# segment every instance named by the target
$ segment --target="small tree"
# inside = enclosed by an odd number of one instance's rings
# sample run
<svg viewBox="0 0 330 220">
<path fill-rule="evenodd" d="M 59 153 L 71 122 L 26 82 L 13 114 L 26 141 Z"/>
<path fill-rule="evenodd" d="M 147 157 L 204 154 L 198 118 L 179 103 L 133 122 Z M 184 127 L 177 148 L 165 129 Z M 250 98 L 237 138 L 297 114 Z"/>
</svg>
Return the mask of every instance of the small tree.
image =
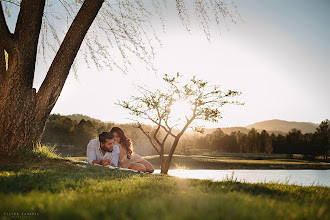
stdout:
<svg viewBox="0 0 330 220">
<path fill-rule="evenodd" d="M 182 77 L 179 73 L 173 77 L 166 75 L 162 79 L 168 84 L 166 91 L 156 90 L 151 90 L 140 87 L 138 89 L 141 94 L 140 96 L 133 96 L 130 101 L 119 101 L 118 104 L 129 111 L 133 115 L 143 119 L 147 119 L 157 126 L 156 130 L 152 133 L 146 131 L 139 120 L 134 126 L 140 129 L 148 138 L 150 142 L 160 156 L 161 169 L 161 173 L 167 174 L 170 166 L 173 155 L 180 139 L 188 127 L 193 127 L 195 131 L 203 132 L 202 127 L 192 123 L 197 120 L 216 122 L 222 118 L 219 109 L 226 104 L 244 104 L 237 101 L 228 101 L 232 98 L 241 94 L 240 92 L 229 90 L 226 92 L 221 91 L 219 85 L 210 86 L 208 81 L 192 77 L 187 83 L 182 83 Z M 165 144 L 169 136 L 173 136 L 174 140 L 170 148 L 166 161 L 164 156 Z M 161 130 L 166 134 L 161 137 L 159 134 Z M 185 113 L 179 116 L 178 113 Z M 177 108 L 180 110 L 175 110 Z"/>
</svg>

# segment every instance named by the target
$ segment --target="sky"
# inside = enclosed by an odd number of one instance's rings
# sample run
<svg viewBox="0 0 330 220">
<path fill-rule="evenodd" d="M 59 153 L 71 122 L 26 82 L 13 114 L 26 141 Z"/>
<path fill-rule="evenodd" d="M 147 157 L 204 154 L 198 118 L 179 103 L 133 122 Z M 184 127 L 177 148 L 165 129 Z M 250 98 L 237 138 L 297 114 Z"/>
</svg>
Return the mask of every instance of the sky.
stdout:
<svg viewBox="0 0 330 220">
<path fill-rule="evenodd" d="M 323 119 L 330 118 L 330 84 L 330 0 L 276 0 L 236 0 L 239 12 L 243 20 L 229 25 L 230 31 L 222 27 L 220 35 L 216 28 L 212 28 L 212 36 L 210 42 L 206 39 L 205 34 L 198 28 L 198 24 L 192 21 L 192 30 L 189 34 L 182 26 L 178 17 L 170 7 L 165 13 L 165 23 L 166 33 L 160 32 L 162 46 L 157 47 L 154 65 L 159 72 L 155 73 L 147 70 L 144 65 L 139 63 L 133 58 L 133 67 L 125 74 L 117 70 L 111 71 L 107 69 L 99 71 L 94 68 L 88 69 L 83 62 L 78 64 L 77 78 L 71 72 L 52 113 L 66 114 L 84 114 L 105 121 L 112 121 L 122 123 L 129 123 L 133 117 L 129 115 L 127 111 L 116 105 L 117 100 L 127 100 L 136 93 L 133 85 L 146 85 L 152 88 L 160 85 L 162 74 L 174 74 L 178 72 L 187 76 L 196 75 L 213 83 L 221 85 L 224 90 L 229 89 L 241 91 L 240 101 L 246 104 L 242 106 L 231 105 L 222 108 L 223 118 L 217 123 L 203 123 L 209 127 L 223 127 L 246 126 L 260 121 L 276 119 L 292 121 L 320 123 Z M 44 74 L 37 74 L 33 85 L 38 89 L 44 78 Z"/>
</svg>

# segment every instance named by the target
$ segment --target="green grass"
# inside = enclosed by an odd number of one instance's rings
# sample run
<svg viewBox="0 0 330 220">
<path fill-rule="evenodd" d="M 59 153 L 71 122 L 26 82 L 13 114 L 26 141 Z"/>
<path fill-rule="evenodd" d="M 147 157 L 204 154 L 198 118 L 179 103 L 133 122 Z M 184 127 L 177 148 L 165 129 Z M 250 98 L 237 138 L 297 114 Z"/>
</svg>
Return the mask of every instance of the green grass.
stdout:
<svg viewBox="0 0 330 220">
<path fill-rule="evenodd" d="M 228 179 L 222 182 L 214 182 L 207 180 L 182 179 L 163 175 L 144 174 L 114 170 L 88 164 L 86 168 L 78 167 L 76 161 L 57 158 L 50 159 L 42 156 L 17 163 L 0 164 L 0 218 L 7 219 L 14 219 L 4 213 L 18 213 L 21 217 L 23 213 L 34 213 L 39 214 L 28 219 L 127 219 L 275 219 L 329 219 L 330 191 L 328 187 L 306 187 L 278 184 L 253 184 L 241 183 Z"/>
<path fill-rule="evenodd" d="M 247 159 L 235 157 L 214 156 L 196 155 L 191 155 L 187 156 L 181 155 L 174 155 L 172 159 L 172 163 L 170 169 L 182 167 L 190 169 L 330 169 L 330 163 L 320 162 L 313 162 L 300 159 Z M 143 157 L 154 165 L 156 169 L 160 169 L 160 160 L 158 155 L 153 156 L 149 156 Z M 88 159 L 85 157 L 73 157 L 76 159 L 81 161 L 85 161 Z"/>
</svg>

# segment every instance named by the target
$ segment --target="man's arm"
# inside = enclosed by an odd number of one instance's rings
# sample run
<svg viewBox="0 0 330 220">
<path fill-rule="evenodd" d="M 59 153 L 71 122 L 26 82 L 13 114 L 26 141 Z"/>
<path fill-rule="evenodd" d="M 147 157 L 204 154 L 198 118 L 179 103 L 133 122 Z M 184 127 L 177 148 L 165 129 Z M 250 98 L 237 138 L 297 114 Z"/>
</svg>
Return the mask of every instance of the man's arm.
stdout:
<svg viewBox="0 0 330 220">
<path fill-rule="evenodd" d="M 91 140 L 87 146 L 87 152 L 86 150 L 87 158 L 87 162 L 89 163 L 91 163 L 95 164 L 93 163 L 99 164 L 99 161 L 96 160 L 96 156 L 95 147 L 93 145 L 93 141 Z"/>
<path fill-rule="evenodd" d="M 118 165 L 120 150 L 118 146 L 116 145 L 114 145 L 113 148 L 112 154 L 111 165 L 117 167 Z"/>
</svg>

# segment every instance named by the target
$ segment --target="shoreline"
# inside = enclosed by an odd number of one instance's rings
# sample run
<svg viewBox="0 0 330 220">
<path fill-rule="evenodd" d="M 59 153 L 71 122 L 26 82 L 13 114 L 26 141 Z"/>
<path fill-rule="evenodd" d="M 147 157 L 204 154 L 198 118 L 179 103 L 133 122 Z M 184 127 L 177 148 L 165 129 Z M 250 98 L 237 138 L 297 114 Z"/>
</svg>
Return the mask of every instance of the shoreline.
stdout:
<svg viewBox="0 0 330 220">
<path fill-rule="evenodd" d="M 282 170 L 330 170 L 330 163 L 300 160 L 294 159 L 271 159 L 267 158 L 263 159 L 249 159 L 234 157 L 222 157 L 199 155 L 191 155 L 187 156 L 181 155 L 174 155 L 169 169 L 204 169 L 227 170 L 236 169 L 249 170 L 273 170 L 277 169 Z M 160 162 L 158 154 L 153 156 L 148 156 L 142 157 L 154 165 L 155 169 L 160 169 Z M 85 161 L 88 159 L 85 157 L 72 157 L 81 161 Z"/>
<path fill-rule="evenodd" d="M 280 169 L 283 170 L 326 170 L 330 169 L 330 163 L 320 162 L 313 162 L 301 160 L 291 159 L 250 159 L 219 157 L 212 157 L 196 155 L 185 156 L 179 155 L 174 155 L 171 163 L 170 169 L 178 169 L 182 168 L 195 169 L 209 169 L 226 170 L 235 169 L 268 170 Z M 159 156 L 149 156 L 144 158 L 146 159 L 154 165 L 157 170 L 160 166 Z"/>
</svg>

